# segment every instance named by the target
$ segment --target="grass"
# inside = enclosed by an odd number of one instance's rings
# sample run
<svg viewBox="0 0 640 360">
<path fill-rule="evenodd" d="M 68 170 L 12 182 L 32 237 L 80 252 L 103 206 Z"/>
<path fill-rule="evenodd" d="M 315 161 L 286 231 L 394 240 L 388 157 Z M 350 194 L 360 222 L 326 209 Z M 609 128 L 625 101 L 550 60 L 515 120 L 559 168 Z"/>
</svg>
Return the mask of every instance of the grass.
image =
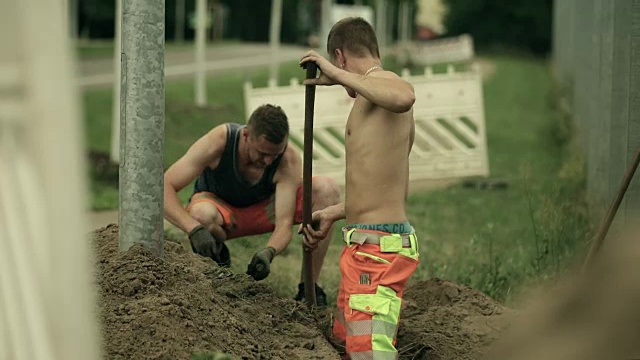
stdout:
<svg viewBox="0 0 640 360">
<path fill-rule="evenodd" d="M 504 302 L 509 302 L 530 285 L 552 276 L 581 253 L 589 232 L 584 195 L 584 175 L 581 160 L 573 155 L 570 138 L 558 136 L 567 122 L 548 100 L 552 90 L 550 76 L 545 62 L 524 58 L 493 56 L 492 60 L 497 68 L 496 75 L 484 84 L 485 104 L 491 176 L 509 181 L 507 190 L 475 190 L 458 187 L 411 196 L 408 205 L 410 218 L 422 238 L 423 264 L 415 275 L 416 279 L 437 276 L 472 286 Z"/>
<path fill-rule="evenodd" d="M 407 206 L 410 219 L 418 234 L 421 248 L 421 263 L 410 282 L 433 277 L 444 278 L 476 288 L 507 304 L 533 284 L 551 277 L 582 253 L 590 230 L 584 200 L 584 171 L 582 161 L 572 150 L 571 123 L 557 108 L 547 62 L 532 58 L 494 54 L 486 57 L 496 66 L 495 75 L 484 84 L 485 113 L 491 176 L 507 180 L 509 188 L 501 190 L 476 190 L 458 186 L 411 195 Z M 265 69 L 250 74 L 231 73 L 208 80 L 207 89 L 209 107 L 202 109 L 193 108 L 193 81 L 171 81 L 166 84 L 166 117 L 164 162 L 167 167 L 181 156 L 195 139 L 212 127 L 226 121 L 244 122 L 242 82 L 247 77 L 257 86 L 266 86 L 267 73 Z M 109 89 L 88 91 L 84 95 L 87 137 L 91 150 L 108 151 L 111 113 L 111 95 Z M 300 277 L 302 253 L 300 237 L 295 236 L 289 248 L 274 261 L 270 277 L 265 280 L 283 297 L 294 297 Z M 339 279 L 338 259 L 342 248 L 339 232 L 340 222 L 336 227 L 321 279 L 321 284 L 332 302 L 336 296 Z M 254 252 L 266 243 L 268 234 L 234 240 L 228 243 L 233 259 L 232 271 L 243 273 Z M 117 208 L 117 189 L 94 179 L 92 205 L 96 208 Z M 304 74 L 293 62 L 281 66 L 279 83 L 286 84 L 291 77 L 303 78 Z M 185 243 L 185 235 L 170 227 L 167 235 Z M 385 67 L 398 70 L 393 61 L 386 61 Z M 188 188 L 179 195 L 184 201 L 190 192 Z"/>
</svg>

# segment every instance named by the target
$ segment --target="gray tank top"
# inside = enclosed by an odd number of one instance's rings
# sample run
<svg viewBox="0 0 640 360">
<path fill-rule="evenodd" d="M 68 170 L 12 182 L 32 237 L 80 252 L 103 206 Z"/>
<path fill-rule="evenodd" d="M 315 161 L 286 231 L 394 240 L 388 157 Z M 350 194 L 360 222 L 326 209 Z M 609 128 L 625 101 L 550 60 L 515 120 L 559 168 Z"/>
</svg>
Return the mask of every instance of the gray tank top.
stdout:
<svg viewBox="0 0 640 360">
<path fill-rule="evenodd" d="M 215 170 L 207 167 L 197 179 L 194 186 L 194 193 L 205 191 L 214 193 L 218 197 L 230 205 L 236 207 L 245 207 L 262 201 L 272 196 L 275 192 L 275 185 L 273 182 L 273 178 L 281 161 L 282 155 L 278 156 L 270 165 L 266 167 L 263 175 L 257 184 L 252 186 L 245 182 L 241 177 L 237 170 L 236 158 L 239 141 L 240 131 L 245 125 L 233 123 L 227 123 L 227 138 L 226 145 L 219 163 Z"/>
</svg>

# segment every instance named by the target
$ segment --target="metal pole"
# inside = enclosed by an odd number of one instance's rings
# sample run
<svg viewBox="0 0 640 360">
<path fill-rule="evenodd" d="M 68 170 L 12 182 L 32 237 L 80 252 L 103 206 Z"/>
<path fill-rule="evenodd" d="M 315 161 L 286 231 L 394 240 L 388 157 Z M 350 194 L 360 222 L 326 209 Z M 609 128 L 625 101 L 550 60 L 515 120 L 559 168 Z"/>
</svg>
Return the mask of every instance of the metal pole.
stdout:
<svg viewBox="0 0 640 360">
<path fill-rule="evenodd" d="M 184 31 L 185 9 L 185 0 L 176 0 L 175 19 L 175 40 L 178 42 L 184 42 Z"/>
<path fill-rule="evenodd" d="M 79 0 L 69 0 L 69 5 L 70 3 L 69 10 L 69 31 L 71 39 L 75 40 L 77 38 L 78 24 L 78 18 Z"/>
<path fill-rule="evenodd" d="M 303 169 L 303 228 L 312 223 L 312 175 L 313 131 L 313 123 L 315 99 L 315 85 L 305 85 L 305 117 L 304 140 Z M 309 307 L 316 306 L 315 285 L 313 279 L 312 249 L 306 249 L 303 245 L 303 275 L 305 291 L 305 301 Z M 306 78 L 309 79 L 315 78 L 317 74 L 317 65 L 314 63 L 307 63 L 306 68 Z"/>
<path fill-rule="evenodd" d="M 278 58 L 280 43 L 281 22 L 282 8 L 282 0 L 272 0 L 270 32 L 271 61 L 270 78 L 277 82 L 279 75 L 279 63 Z"/>
<path fill-rule="evenodd" d="M 122 81 L 121 120 L 120 204 L 119 209 L 120 239 L 120 250 L 124 251 L 136 244 L 142 244 L 158 256 L 163 257 L 163 155 L 164 133 L 164 69 L 165 1 L 128 0 L 123 3 Z"/>
<path fill-rule="evenodd" d="M 206 59 L 206 15 L 207 13 L 206 8 L 207 0 L 196 0 L 196 44 L 195 48 L 196 72 L 195 87 L 196 105 L 201 107 L 206 104 L 206 71 L 205 67 Z"/>
<path fill-rule="evenodd" d="M 375 8 L 376 14 L 376 21 L 375 19 L 376 24 L 375 29 L 376 27 L 376 34 L 378 38 L 379 47 L 383 48 L 386 44 L 386 24 L 387 20 L 386 5 L 387 5 L 385 0 L 376 0 L 376 4 Z"/>
<path fill-rule="evenodd" d="M 114 43 L 114 78 L 113 85 L 112 108 L 112 122 L 111 145 L 111 152 L 110 156 L 112 161 L 115 163 L 120 163 L 120 95 L 121 63 L 122 35 L 122 0 L 116 0 L 115 22 Z"/>
<path fill-rule="evenodd" d="M 321 33 L 320 38 L 320 52 L 326 52 L 327 38 L 330 30 L 333 25 L 332 16 L 331 16 L 333 0 L 321 0 L 321 25 L 320 29 Z"/>
<path fill-rule="evenodd" d="M 402 1 L 400 5 L 399 18 L 398 27 L 399 31 L 400 43 L 403 44 L 409 42 L 410 22 L 410 18 L 409 20 L 410 12 L 410 5 L 409 1 Z"/>
</svg>

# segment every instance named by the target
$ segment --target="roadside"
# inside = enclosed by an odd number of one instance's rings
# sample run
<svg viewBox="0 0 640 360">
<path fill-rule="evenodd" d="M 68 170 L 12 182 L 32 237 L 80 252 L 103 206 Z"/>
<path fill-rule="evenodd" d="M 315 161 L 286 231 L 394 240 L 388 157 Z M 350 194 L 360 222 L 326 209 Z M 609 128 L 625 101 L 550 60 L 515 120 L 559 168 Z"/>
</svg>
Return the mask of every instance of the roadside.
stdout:
<svg viewBox="0 0 640 360">
<path fill-rule="evenodd" d="M 205 68 L 208 75 L 220 74 L 232 70 L 259 68 L 270 65 L 272 58 L 268 43 L 231 43 L 207 48 Z M 109 86 L 114 82 L 114 58 L 110 57 L 92 58 L 84 60 L 80 59 L 76 68 L 78 86 L 85 88 L 93 88 Z M 192 75 L 196 72 L 195 53 L 192 47 L 185 46 L 165 51 L 165 78 L 172 79 Z M 275 61 L 279 63 L 297 60 L 307 48 L 289 45 L 281 45 Z"/>
<path fill-rule="evenodd" d="M 271 50 L 268 43 L 228 43 L 207 48 L 205 68 L 208 76 L 222 74 L 228 71 L 252 69 L 269 66 L 272 60 Z M 77 84 L 82 88 L 96 88 L 109 86 L 113 83 L 114 59 L 110 57 L 90 57 L 84 60 L 80 58 L 76 70 L 78 75 Z M 165 56 L 165 78 L 170 79 L 182 78 L 194 75 L 196 70 L 194 47 L 184 46 L 167 48 Z M 309 48 L 292 45 L 281 45 L 275 60 L 280 64 L 297 60 Z M 476 59 L 485 78 L 491 76 L 496 67 L 485 59 Z M 394 49 L 390 48 L 384 52 L 393 53 Z"/>
</svg>

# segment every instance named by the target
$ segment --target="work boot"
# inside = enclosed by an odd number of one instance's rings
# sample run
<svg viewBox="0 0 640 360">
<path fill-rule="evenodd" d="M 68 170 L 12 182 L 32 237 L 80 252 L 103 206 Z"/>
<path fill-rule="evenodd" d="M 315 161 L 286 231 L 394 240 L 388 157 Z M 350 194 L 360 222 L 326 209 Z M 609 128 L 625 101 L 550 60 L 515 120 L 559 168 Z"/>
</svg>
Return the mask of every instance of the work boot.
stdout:
<svg viewBox="0 0 640 360">
<path fill-rule="evenodd" d="M 315 284 L 316 304 L 317 307 L 327 307 L 327 302 L 326 295 L 322 288 Z M 305 290 L 304 283 L 298 283 L 298 293 L 294 299 L 297 301 L 305 302 Z"/>
</svg>

